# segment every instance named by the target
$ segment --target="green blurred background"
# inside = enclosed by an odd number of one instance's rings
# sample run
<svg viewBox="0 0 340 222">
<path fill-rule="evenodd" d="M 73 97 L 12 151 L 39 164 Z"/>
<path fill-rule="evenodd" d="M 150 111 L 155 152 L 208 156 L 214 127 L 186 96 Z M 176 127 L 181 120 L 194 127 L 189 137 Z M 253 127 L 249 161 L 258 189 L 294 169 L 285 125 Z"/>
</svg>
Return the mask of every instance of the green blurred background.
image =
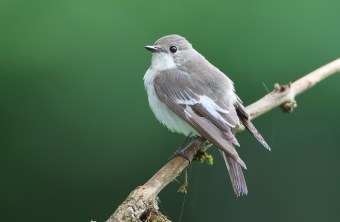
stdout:
<svg viewBox="0 0 340 222">
<path fill-rule="evenodd" d="M 266 86 L 271 90 L 274 83 L 288 83 L 340 56 L 340 1 L 184 1 L 132 1 L 122 0 L 76 1 L 24 1 L 0 1 L 0 131 L 0 209 L 1 221 L 104 221 L 137 185 L 141 185 L 163 165 L 182 141 L 183 136 L 170 133 L 157 122 L 149 108 L 142 78 L 150 63 L 151 55 L 142 47 L 167 34 L 181 34 L 191 41 L 195 48 L 230 77 L 234 81 L 238 93 L 246 105 L 267 94 Z M 215 156 L 215 164 L 211 166 L 193 163 L 190 169 L 189 189 L 183 209 L 182 221 L 337 221 L 340 216 L 340 163 L 339 76 L 333 76 L 297 98 L 298 107 L 293 114 L 283 114 L 277 109 L 254 121 L 257 127 L 272 147 L 272 152 L 265 151 L 247 132 L 239 135 L 241 157 L 247 164 L 246 177 L 249 189 L 248 197 L 235 198 L 223 161 L 216 148 L 209 150 Z M 184 196 L 176 191 L 184 178 L 179 178 L 160 194 L 162 211 L 172 220 L 178 221 Z"/>
</svg>

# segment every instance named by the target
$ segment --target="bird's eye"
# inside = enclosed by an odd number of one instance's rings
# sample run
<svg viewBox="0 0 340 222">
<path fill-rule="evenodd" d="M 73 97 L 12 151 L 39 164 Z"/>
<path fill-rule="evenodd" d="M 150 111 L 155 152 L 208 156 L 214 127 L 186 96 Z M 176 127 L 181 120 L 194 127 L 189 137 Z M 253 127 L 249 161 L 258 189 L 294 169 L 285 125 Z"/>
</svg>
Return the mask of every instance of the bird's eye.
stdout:
<svg viewBox="0 0 340 222">
<path fill-rule="evenodd" d="M 177 47 L 176 46 L 172 46 L 168 49 L 173 53 L 175 53 L 177 51 Z"/>
</svg>

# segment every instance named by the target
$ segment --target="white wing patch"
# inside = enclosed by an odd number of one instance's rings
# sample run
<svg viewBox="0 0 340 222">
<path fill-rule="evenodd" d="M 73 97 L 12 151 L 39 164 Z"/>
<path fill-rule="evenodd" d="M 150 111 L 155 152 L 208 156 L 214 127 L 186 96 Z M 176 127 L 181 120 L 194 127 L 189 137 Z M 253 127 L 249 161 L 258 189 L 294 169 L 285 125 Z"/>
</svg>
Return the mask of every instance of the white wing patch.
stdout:
<svg viewBox="0 0 340 222">
<path fill-rule="evenodd" d="M 223 109 L 217 104 L 216 104 L 214 100 L 209 97 L 204 95 L 198 96 L 198 99 L 190 97 L 186 91 L 180 93 L 180 97 L 182 97 L 180 99 L 178 94 L 174 99 L 174 96 L 172 93 L 172 100 L 173 98 L 176 102 L 177 103 L 182 105 L 186 105 L 186 109 L 191 109 L 190 105 L 191 106 L 195 104 L 200 104 L 215 118 L 230 126 L 231 127 L 235 127 L 235 125 L 228 122 L 221 114 L 227 114 L 231 113 L 227 110 Z M 186 114 L 188 114 L 187 111 Z"/>
<path fill-rule="evenodd" d="M 191 97 L 187 92 L 188 91 L 182 91 L 184 92 L 180 92 L 180 95 L 171 94 L 171 98 L 178 104 L 185 105 L 193 105 L 199 102 L 197 99 Z M 193 94 L 192 92 L 190 89 L 189 92 L 190 90 L 192 95 Z"/>
</svg>

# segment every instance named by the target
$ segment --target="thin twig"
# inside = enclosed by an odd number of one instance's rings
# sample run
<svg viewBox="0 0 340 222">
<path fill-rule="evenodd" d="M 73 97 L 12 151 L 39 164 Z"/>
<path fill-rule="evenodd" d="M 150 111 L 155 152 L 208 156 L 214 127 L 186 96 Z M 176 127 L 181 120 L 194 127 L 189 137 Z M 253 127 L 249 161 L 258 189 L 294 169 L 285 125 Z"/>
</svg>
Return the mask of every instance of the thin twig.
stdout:
<svg viewBox="0 0 340 222">
<path fill-rule="evenodd" d="M 157 197 L 160 191 L 177 177 L 189 164 L 189 161 L 179 155 L 171 160 L 165 165 L 148 181 L 144 185 L 133 190 L 127 198 L 116 210 L 106 222 L 137 221 L 142 221 L 142 218 L 147 218 L 143 221 L 151 221 L 156 218 L 149 218 L 152 216 L 156 215 L 158 221 L 170 221 L 158 212 Z M 336 73 L 340 72 L 340 58 L 325 65 L 297 80 L 294 83 L 281 86 L 275 83 L 274 90 L 257 101 L 246 107 L 247 111 L 250 115 L 252 119 L 256 118 L 265 113 L 278 106 L 281 106 L 285 111 L 290 112 L 296 107 L 295 97 L 324 79 Z M 191 143 L 185 151 L 190 160 L 193 160 L 197 150 L 206 148 L 211 143 L 197 136 Z"/>
</svg>

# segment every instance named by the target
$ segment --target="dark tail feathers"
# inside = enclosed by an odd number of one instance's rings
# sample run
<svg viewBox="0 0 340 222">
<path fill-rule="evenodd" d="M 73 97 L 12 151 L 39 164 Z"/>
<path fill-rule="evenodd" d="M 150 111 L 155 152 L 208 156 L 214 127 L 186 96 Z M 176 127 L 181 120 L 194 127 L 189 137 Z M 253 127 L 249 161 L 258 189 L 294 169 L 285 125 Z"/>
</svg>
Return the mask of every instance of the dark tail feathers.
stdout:
<svg viewBox="0 0 340 222">
<path fill-rule="evenodd" d="M 230 177 L 232 185 L 234 191 L 237 196 L 238 197 L 243 195 L 247 195 L 248 191 L 245 179 L 243 174 L 241 165 L 237 162 L 229 155 L 225 152 L 223 152 L 221 151 L 225 161 Z"/>
</svg>

